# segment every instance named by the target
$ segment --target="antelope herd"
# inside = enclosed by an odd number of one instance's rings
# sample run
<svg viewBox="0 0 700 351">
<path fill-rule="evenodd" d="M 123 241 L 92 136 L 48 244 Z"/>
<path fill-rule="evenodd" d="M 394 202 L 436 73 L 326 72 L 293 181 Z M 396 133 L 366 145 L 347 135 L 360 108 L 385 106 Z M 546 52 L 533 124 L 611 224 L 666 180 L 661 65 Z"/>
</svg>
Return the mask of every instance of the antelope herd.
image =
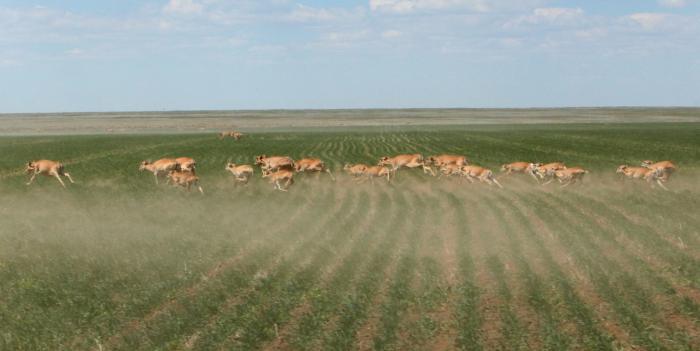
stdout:
<svg viewBox="0 0 700 351">
<path fill-rule="evenodd" d="M 402 168 L 415 169 L 420 168 L 426 174 L 440 178 L 457 176 L 471 183 L 479 182 L 503 188 L 492 170 L 471 163 L 464 155 L 438 155 L 425 158 L 419 154 L 404 154 L 392 157 L 386 156 L 380 158 L 376 165 L 358 164 L 345 164 L 343 170 L 355 180 L 374 182 L 375 177 L 390 182 Z M 276 190 L 287 191 L 294 182 L 295 174 L 306 172 L 319 174 L 327 173 L 331 179 L 336 180 L 331 171 L 322 160 L 315 158 L 304 158 L 296 161 L 288 156 L 275 156 L 259 155 L 254 158 L 254 164 L 260 167 L 262 178 L 268 179 Z M 539 184 L 546 185 L 556 180 L 563 187 L 582 182 L 584 177 L 589 171 L 580 167 L 568 167 L 563 162 L 541 163 L 524 162 L 520 161 L 501 165 L 502 177 L 518 174 L 529 175 Z M 196 171 L 196 161 L 188 156 L 176 158 L 165 158 L 154 161 L 146 160 L 140 163 L 139 170 L 153 173 L 157 185 L 161 176 L 167 179 L 166 184 L 182 187 L 190 191 L 193 186 L 203 194 Z M 664 184 L 678 168 L 670 161 L 657 162 L 646 160 L 639 166 L 620 165 L 616 171 L 623 179 L 642 180 L 653 186 L 657 183 L 663 190 L 668 190 Z M 25 172 L 31 176 L 27 184 L 31 186 L 37 175 L 55 177 L 64 188 L 65 184 L 61 177 L 65 176 L 71 183 L 75 183 L 61 162 L 48 160 L 39 160 L 26 163 Z M 231 163 L 229 159 L 224 169 L 232 174 L 236 183 L 247 184 L 255 172 L 252 165 Z"/>
<path fill-rule="evenodd" d="M 402 169 L 421 169 L 423 173 L 440 178 L 457 176 L 472 183 L 479 182 L 503 188 L 492 170 L 471 163 L 466 156 L 445 154 L 426 157 L 420 154 L 402 154 L 391 157 L 387 156 L 381 157 L 375 165 L 345 163 L 343 170 L 356 181 L 367 181 L 374 182 L 374 178 L 385 179 L 388 183 Z M 316 174 L 327 173 L 331 179 L 336 180 L 331 171 L 320 158 L 304 158 L 295 160 L 288 156 L 268 156 L 263 154 L 254 157 L 254 165 L 260 167 L 262 178 L 268 179 L 276 190 L 287 191 L 294 182 L 294 174 L 307 172 Z M 567 167 L 563 162 L 537 163 L 520 161 L 501 165 L 502 177 L 518 174 L 529 175 L 539 184 L 546 185 L 556 180 L 563 187 L 583 182 L 584 176 L 590 172 L 580 167 Z M 155 161 L 145 160 L 140 163 L 139 170 L 153 173 L 155 181 L 159 185 L 159 178 L 165 177 L 169 185 L 183 187 L 189 191 L 193 186 L 203 194 L 196 171 L 196 161 L 188 156 L 176 158 L 163 158 Z M 621 179 L 642 180 L 653 186 L 657 183 L 663 190 L 668 190 L 664 184 L 678 168 L 670 161 L 655 162 L 650 160 L 643 160 L 640 166 L 619 165 L 616 172 L 621 175 Z M 61 177 L 65 176 L 71 183 L 75 183 L 69 173 L 65 172 L 63 163 L 44 159 L 26 163 L 25 173 L 32 175 L 27 185 L 32 184 L 37 175 L 54 176 L 65 189 L 65 184 Z M 255 172 L 252 165 L 232 163 L 230 159 L 224 169 L 232 174 L 236 183 L 247 184 Z M 227 131 L 219 133 L 219 139 L 230 138 L 238 140 L 245 135 L 237 131 Z"/>
</svg>

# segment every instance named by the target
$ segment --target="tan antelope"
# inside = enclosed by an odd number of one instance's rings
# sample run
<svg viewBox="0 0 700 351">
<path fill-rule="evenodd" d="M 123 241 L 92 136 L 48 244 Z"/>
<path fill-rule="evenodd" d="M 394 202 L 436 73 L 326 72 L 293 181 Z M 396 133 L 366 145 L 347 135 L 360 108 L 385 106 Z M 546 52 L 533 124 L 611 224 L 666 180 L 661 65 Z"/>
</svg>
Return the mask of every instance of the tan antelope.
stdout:
<svg viewBox="0 0 700 351">
<path fill-rule="evenodd" d="M 332 180 L 336 180 L 330 170 L 326 167 L 324 162 L 322 160 L 315 158 L 305 158 L 300 160 L 294 161 L 295 172 L 299 173 L 300 172 L 319 172 L 316 174 L 320 174 L 320 172 L 324 172 L 328 173 Z"/>
<path fill-rule="evenodd" d="M 370 166 L 368 166 L 364 164 L 349 164 L 349 163 L 344 165 L 343 169 L 350 175 L 356 178 L 361 176 L 364 175 L 365 170 Z"/>
<path fill-rule="evenodd" d="M 410 168 L 416 168 L 421 167 L 424 173 L 430 173 L 431 175 L 435 175 L 434 171 L 429 167 L 425 163 L 422 154 L 404 154 L 391 157 L 385 156 L 380 159 L 377 165 L 380 166 L 389 166 L 393 174 L 395 174 L 397 170 L 403 167 Z"/>
<path fill-rule="evenodd" d="M 425 165 L 428 167 L 434 166 L 439 169 L 444 166 L 449 165 L 455 165 L 460 167 L 470 164 L 466 156 L 458 155 L 451 155 L 443 154 L 441 155 L 436 155 L 428 157 L 425 161 Z"/>
<path fill-rule="evenodd" d="M 74 182 L 69 173 L 65 172 L 64 165 L 58 161 L 46 160 L 38 160 L 32 161 L 26 163 L 25 174 L 31 174 L 30 180 L 25 185 L 31 185 L 35 179 L 37 175 L 41 175 L 55 177 L 64 188 L 66 187 L 65 184 L 61 178 L 61 176 L 67 177 L 70 182 L 74 184 Z"/>
<path fill-rule="evenodd" d="M 236 131 L 226 131 L 219 133 L 219 139 L 221 140 L 227 137 L 233 138 L 234 140 L 238 140 L 242 138 L 244 135 L 243 133 Z"/>
<path fill-rule="evenodd" d="M 571 184 L 574 184 L 578 182 L 583 182 L 583 178 L 586 174 L 590 172 L 580 167 L 572 167 L 570 168 L 555 170 L 554 175 L 563 188 Z"/>
<path fill-rule="evenodd" d="M 509 175 L 514 173 L 518 173 L 527 174 L 531 176 L 539 182 L 536 171 L 538 167 L 543 165 L 539 163 L 521 162 L 512 162 L 514 163 L 504 164 L 501 167 L 501 172 L 505 172 L 505 175 Z"/>
<path fill-rule="evenodd" d="M 647 174 L 655 172 L 652 169 L 644 167 L 633 167 L 626 165 L 620 165 L 615 172 L 618 174 L 622 174 L 622 176 L 631 179 L 646 179 Z"/>
<path fill-rule="evenodd" d="M 139 170 L 142 171 L 146 170 L 154 174 L 156 184 L 159 184 L 158 178 L 161 176 L 166 176 L 170 171 L 179 170 L 180 166 L 178 162 L 174 159 L 167 158 L 163 158 L 152 162 L 149 160 L 142 161 L 139 167 Z"/>
<path fill-rule="evenodd" d="M 195 173 L 195 171 L 196 163 L 194 159 L 189 157 L 179 157 L 174 160 L 178 163 L 178 165 L 179 169 L 183 171 L 189 171 L 193 173 Z"/>
<path fill-rule="evenodd" d="M 236 181 L 245 184 L 247 184 L 250 178 L 254 173 L 254 168 L 249 165 L 237 165 L 229 161 L 225 169 L 230 172 L 234 176 Z"/>
<path fill-rule="evenodd" d="M 439 177 L 440 178 L 443 176 L 447 176 L 462 175 L 462 166 L 455 164 L 443 164 L 439 169 L 440 174 Z"/>
<path fill-rule="evenodd" d="M 496 184 L 499 188 L 503 188 L 501 184 L 497 181 L 492 171 L 486 168 L 474 165 L 462 166 L 461 171 L 462 175 L 466 177 L 470 182 L 470 183 L 474 183 L 474 180 L 478 180 L 482 182 L 486 183 L 490 185 Z"/>
<path fill-rule="evenodd" d="M 265 155 L 260 155 L 255 157 L 255 164 L 260 166 L 262 170 L 263 176 L 267 173 L 279 170 L 294 170 L 295 163 L 293 159 L 287 156 L 273 156 L 269 157 Z"/>
<path fill-rule="evenodd" d="M 548 180 L 542 185 L 546 185 L 554 181 L 555 177 L 555 171 L 562 170 L 568 168 L 561 162 L 552 162 L 554 163 L 549 163 L 541 165 L 535 168 L 534 173 L 542 180 Z"/>
<path fill-rule="evenodd" d="M 641 163 L 642 167 L 645 167 L 653 170 L 657 170 L 661 172 L 659 178 L 661 181 L 666 182 L 670 178 L 671 174 L 675 172 L 678 168 L 670 161 L 663 161 L 655 162 L 650 160 L 646 160 Z"/>
<path fill-rule="evenodd" d="M 652 181 L 655 181 L 663 190 L 668 190 L 663 184 L 661 179 L 664 175 L 664 171 L 660 169 L 654 169 L 643 167 L 631 167 L 627 165 L 620 165 L 616 171 L 616 173 L 621 174 L 625 177 L 630 179 L 639 180 L 646 180 L 649 184 L 653 185 Z"/>
<path fill-rule="evenodd" d="M 289 187 L 294 183 L 293 175 L 294 177 L 294 172 L 286 169 L 282 169 L 274 172 L 270 172 L 263 174 L 263 178 L 270 178 L 270 183 L 274 184 L 274 189 L 287 192 Z M 284 185 L 281 184 L 284 183 Z"/>
<path fill-rule="evenodd" d="M 171 181 L 174 186 L 181 186 L 187 189 L 187 191 L 190 191 L 192 186 L 195 186 L 199 191 L 202 195 L 204 193 L 202 188 L 199 184 L 199 178 L 191 171 L 175 170 L 171 170 L 167 176 L 169 184 Z"/>
<path fill-rule="evenodd" d="M 363 172 L 372 183 L 374 178 L 381 178 L 386 177 L 388 183 L 390 181 L 390 177 L 391 171 L 387 168 L 383 166 L 369 166 L 365 168 Z"/>
</svg>

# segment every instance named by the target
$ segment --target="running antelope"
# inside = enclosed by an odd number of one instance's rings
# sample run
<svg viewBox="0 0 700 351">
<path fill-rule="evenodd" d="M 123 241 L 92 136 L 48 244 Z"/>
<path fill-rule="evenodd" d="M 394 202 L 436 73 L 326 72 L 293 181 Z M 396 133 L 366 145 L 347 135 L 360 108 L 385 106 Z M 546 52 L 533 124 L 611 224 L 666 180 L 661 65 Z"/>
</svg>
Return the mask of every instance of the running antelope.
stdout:
<svg viewBox="0 0 700 351">
<path fill-rule="evenodd" d="M 236 131 L 227 131 L 219 133 L 219 138 L 220 140 L 225 138 L 228 137 L 235 139 L 233 140 L 238 140 L 242 138 L 244 135 L 243 133 Z"/>
<path fill-rule="evenodd" d="M 295 172 L 299 173 L 300 172 L 319 172 L 316 174 L 320 174 L 320 172 L 324 172 L 328 173 L 332 180 L 336 180 L 333 175 L 330 170 L 331 169 L 326 168 L 325 164 L 322 160 L 315 158 L 305 158 L 300 160 L 295 161 L 294 164 Z"/>
<path fill-rule="evenodd" d="M 35 179 L 37 175 L 41 174 L 42 175 L 55 177 L 64 188 L 66 187 L 65 184 L 61 178 L 61 176 L 67 177 L 70 182 L 74 184 L 74 182 L 69 173 L 65 172 L 63 164 L 57 161 L 45 160 L 38 160 L 36 161 L 31 161 L 26 163 L 25 174 L 31 174 L 30 180 L 25 185 L 31 185 Z"/>
<path fill-rule="evenodd" d="M 226 168 L 225 169 L 232 173 L 236 181 L 245 184 L 247 184 L 250 178 L 254 173 L 254 168 L 249 165 L 237 165 L 228 161 Z"/>
<path fill-rule="evenodd" d="M 390 177 L 391 171 L 387 168 L 383 166 L 369 166 L 365 168 L 363 172 L 372 183 L 374 178 L 381 178 L 386 177 L 388 183 L 390 181 Z"/>
<path fill-rule="evenodd" d="M 663 190 L 669 190 L 662 184 L 662 178 L 665 172 L 660 169 L 654 169 L 643 167 L 631 167 L 627 165 L 620 165 L 616 171 L 616 173 L 621 174 L 625 177 L 636 180 L 646 180 L 649 184 L 653 185 L 652 181 L 655 181 Z"/>
<path fill-rule="evenodd" d="M 274 189 L 282 191 L 288 191 L 289 186 L 291 186 L 294 182 L 293 178 L 294 174 L 291 170 L 283 169 L 274 172 L 270 172 L 263 174 L 263 178 L 270 178 L 270 183 L 274 183 Z M 281 184 L 284 183 L 284 185 Z"/>
<path fill-rule="evenodd" d="M 539 163 L 521 162 L 512 162 L 514 163 L 504 164 L 501 167 L 501 172 L 505 172 L 505 175 L 509 175 L 514 173 L 518 173 L 527 174 L 531 176 L 539 182 L 536 171 L 538 167 L 543 165 Z"/>
<path fill-rule="evenodd" d="M 385 156 L 381 158 L 378 163 L 378 166 L 390 166 L 392 173 L 396 173 L 397 170 L 403 167 L 410 168 L 416 168 L 421 167 L 425 173 L 430 173 L 431 175 L 435 175 L 434 171 L 429 167 L 425 163 L 422 155 L 418 154 L 405 154 L 392 157 Z"/>
<path fill-rule="evenodd" d="M 542 180 L 548 180 L 542 185 L 546 185 L 554 181 L 555 177 L 555 172 L 561 170 L 568 168 L 562 163 L 560 162 L 547 163 L 549 164 L 540 165 L 534 169 L 534 173 Z"/>
<path fill-rule="evenodd" d="M 590 172 L 580 167 L 572 167 L 570 168 L 562 169 L 554 171 L 554 177 L 558 180 L 562 187 L 565 187 L 571 184 L 574 184 L 578 182 L 583 182 L 583 178 L 586 174 Z"/>
<path fill-rule="evenodd" d="M 189 157 L 180 157 L 175 159 L 178 165 L 178 168 L 183 171 L 191 171 L 189 172 L 195 173 L 195 171 L 196 163 L 194 159 Z"/>
<path fill-rule="evenodd" d="M 631 167 L 627 165 L 621 165 L 617 168 L 616 173 L 620 174 L 624 177 L 632 179 L 645 179 L 648 173 L 654 172 L 652 169 L 644 167 Z"/>
<path fill-rule="evenodd" d="M 199 178 L 191 171 L 176 170 L 172 170 L 167 174 L 168 182 L 172 182 L 173 186 L 181 186 L 187 189 L 187 191 L 190 191 L 192 186 L 194 186 L 198 189 L 201 194 L 203 194 L 203 190 L 199 183 Z"/>
<path fill-rule="evenodd" d="M 658 170 L 660 174 L 659 179 L 664 182 L 668 181 L 671 174 L 677 170 L 677 167 L 670 161 L 665 161 L 655 162 L 650 160 L 646 160 L 641 163 L 642 167 L 646 167 L 646 168 L 654 170 Z"/>
<path fill-rule="evenodd" d="M 455 165 L 461 167 L 469 164 L 468 160 L 465 156 L 457 155 L 452 155 L 442 154 L 444 155 L 429 156 L 425 161 L 426 166 L 430 167 L 433 166 L 437 167 L 439 169 L 447 165 Z"/>
<path fill-rule="evenodd" d="M 171 171 L 177 170 L 181 169 L 179 163 L 175 159 L 163 158 L 165 159 L 160 159 L 154 162 L 149 161 L 151 160 L 142 161 L 139 167 L 139 170 L 142 171 L 146 170 L 154 174 L 155 181 L 157 185 L 159 176 L 166 175 Z"/>
<path fill-rule="evenodd" d="M 496 184 L 499 188 L 503 188 L 499 182 L 496 179 L 492 171 L 486 168 L 474 165 L 469 165 L 461 167 L 461 173 L 473 184 L 475 179 L 490 185 Z"/>
<path fill-rule="evenodd" d="M 294 160 L 287 156 L 276 156 L 268 157 L 265 155 L 260 155 L 255 157 L 255 164 L 260 166 L 264 175 L 271 172 L 281 170 L 283 169 L 288 170 L 294 170 L 294 166 L 295 164 Z"/>
<path fill-rule="evenodd" d="M 439 169 L 440 174 L 439 177 L 440 179 L 444 174 L 444 176 L 448 176 L 461 175 L 462 173 L 462 166 L 455 164 L 443 164 Z"/>
<path fill-rule="evenodd" d="M 364 164 L 349 164 L 349 163 L 344 165 L 343 169 L 350 175 L 356 178 L 361 176 L 364 175 L 365 170 L 370 166 L 368 166 Z"/>
</svg>

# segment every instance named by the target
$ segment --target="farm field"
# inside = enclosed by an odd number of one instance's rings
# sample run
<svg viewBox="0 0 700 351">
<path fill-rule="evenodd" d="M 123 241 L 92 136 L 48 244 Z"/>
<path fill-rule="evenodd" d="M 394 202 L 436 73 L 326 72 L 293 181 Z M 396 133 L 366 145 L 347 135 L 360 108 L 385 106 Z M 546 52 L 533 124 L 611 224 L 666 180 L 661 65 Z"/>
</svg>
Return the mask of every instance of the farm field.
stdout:
<svg viewBox="0 0 700 351">
<path fill-rule="evenodd" d="M 0 350 L 586 350 L 692 350 L 700 348 L 700 123 L 569 124 L 387 126 L 253 132 L 240 141 L 220 140 L 213 134 L 3 136 L 0 144 Z M 559 161 L 591 170 L 581 186 L 536 185 L 532 179 L 517 175 L 499 178 L 505 189 L 424 175 L 420 170 L 402 170 L 391 182 L 357 183 L 341 173 L 344 162 L 375 164 L 380 156 L 414 152 L 429 155 L 443 153 L 462 154 L 497 173 L 501 164 L 516 161 Z M 288 193 L 277 192 L 258 172 L 248 186 L 236 186 L 224 167 L 227 161 L 251 164 L 257 154 L 322 157 L 338 177 L 299 175 Z M 194 156 L 205 195 L 154 183 L 153 175 L 137 171 L 141 160 L 178 156 Z M 650 188 L 646 183 L 621 182 L 614 172 L 619 164 L 637 165 L 642 159 L 673 160 L 680 168 L 667 185 L 670 191 Z M 27 188 L 22 164 L 40 158 L 63 160 L 76 183 L 63 190 L 54 179 L 42 177 Z"/>
</svg>

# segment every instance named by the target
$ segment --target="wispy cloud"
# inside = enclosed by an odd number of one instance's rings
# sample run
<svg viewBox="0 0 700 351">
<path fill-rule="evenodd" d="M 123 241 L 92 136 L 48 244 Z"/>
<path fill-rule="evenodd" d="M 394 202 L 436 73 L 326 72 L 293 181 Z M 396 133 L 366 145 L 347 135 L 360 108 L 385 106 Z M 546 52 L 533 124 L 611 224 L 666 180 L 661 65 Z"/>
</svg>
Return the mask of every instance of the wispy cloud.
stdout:
<svg viewBox="0 0 700 351">
<path fill-rule="evenodd" d="M 163 10 L 167 13 L 172 13 L 188 15 L 191 14 L 201 14 L 204 8 L 203 5 L 195 0 L 169 0 L 169 2 L 164 6 Z"/>
<path fill-rule="evenodd" d="M 381 36 L 386 39 L 391 39 L 400 37 L 404 34 L 402 32 L 394 29 L 390 30 L 387 30 L 383 32 L 382 32 Z"/>
<path fill-rule="evenodd" d="M 470 9 L 476 11 L 489 11 L 489 1 L 483 0 L 369 0 L 370 9 L 373 11 L 390 13 L 403 14 L 427 10 L 441 10 L 461 7 Z"/>
<path fill-rule="evenodd" d="M 371 31 L 366 29 L 359 29 L 361 30 L 341 31 L 336 31 L 322 34 L 321 39 L 316 45 L 322 47 L 345 48 L 356 46 L 360 44 L 365 43 L 371 39 Z"/>
<path fill-rule="evenodd" d="M 659 2 L 662 6 L 666 7 L 677 8 L 681 8 L 686 6 L 688 1 L 684 0 L 659 0 Z"/>
<path fill-rule="evenodd" d="M 506 22 L 504 26 L 506 28 L 512 28 L 530 25 L 539 25 L 543 24 L 548 25 L 567 26 L 580 24 L 585 15 L 584 10 L 580 8 L 535 8 L 530 15 L 521 16 L 511 21 Z"/>
<path fill-rule="evenodd" d="M 669 14 L 659 13 L 636 13 L 626 16 L 626 19 L 635 24 L 641 27 L 646 30 L 653 30 L 658 29 L 666 25 L 671 16 Z"/>
<path fill-rule="evenodd" d="M 365 16 L 365 11 L 361 6 L 353 9 L 337 8 L 319 8 L 297 4 L 296 6 L 285 18 L 291 21 L 298 22 L 335 22 L 360 19 Z"/>
</svg>

